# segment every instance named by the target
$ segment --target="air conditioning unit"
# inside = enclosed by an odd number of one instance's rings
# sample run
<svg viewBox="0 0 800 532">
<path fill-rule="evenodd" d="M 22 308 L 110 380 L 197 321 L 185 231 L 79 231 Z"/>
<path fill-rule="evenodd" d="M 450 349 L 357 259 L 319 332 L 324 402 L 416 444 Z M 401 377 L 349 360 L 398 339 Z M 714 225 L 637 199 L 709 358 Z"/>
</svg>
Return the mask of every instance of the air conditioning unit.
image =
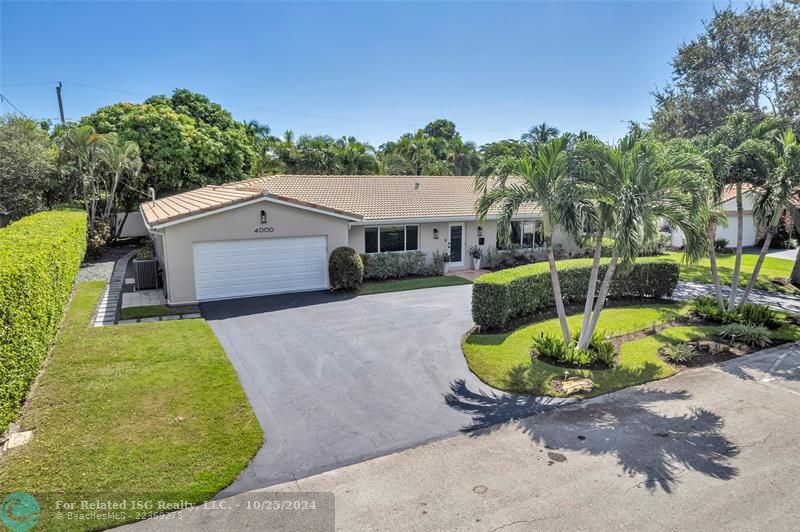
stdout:
<svg viewBox="0 0 800 532">
<path fill-rule="evenodd" d="M 151 259 L 133 259 L 135 278 L 135 286 L 137 291 L 151 289 L 155 289 L 160 287 L 160 276 L 158 259 L 155 258 Z"/>
</svg>

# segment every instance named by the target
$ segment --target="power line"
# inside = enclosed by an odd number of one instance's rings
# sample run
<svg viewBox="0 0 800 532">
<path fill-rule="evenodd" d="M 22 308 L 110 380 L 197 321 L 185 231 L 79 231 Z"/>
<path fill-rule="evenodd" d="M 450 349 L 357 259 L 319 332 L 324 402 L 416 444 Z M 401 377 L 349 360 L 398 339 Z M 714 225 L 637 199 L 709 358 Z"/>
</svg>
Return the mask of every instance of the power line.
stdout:
<svg viewBox="0 0 800 532">
<path fill-rule="evenodd" d="M 2 94 L 0 94 L 0 102 L 6 102 L 21 115 L 26 118 L 28 118 L 27 115 L 18 108 L 6 97 Z"/>
</svg>

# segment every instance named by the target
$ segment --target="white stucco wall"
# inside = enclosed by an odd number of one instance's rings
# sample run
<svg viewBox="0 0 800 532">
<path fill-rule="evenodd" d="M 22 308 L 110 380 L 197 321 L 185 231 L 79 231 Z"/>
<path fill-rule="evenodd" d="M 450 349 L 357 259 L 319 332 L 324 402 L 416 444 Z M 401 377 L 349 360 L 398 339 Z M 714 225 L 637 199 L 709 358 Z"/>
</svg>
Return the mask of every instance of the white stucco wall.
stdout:
<svg viewBox="0 0 800 532">
<path fill-rule="evenodd" d="M 309 236 L 327 236 L 327 254 L 337 247 L 349 245 L 347 220 L 298 208 L 263 201 L 258 203 L 214 214 L 164 228 L 165 281 L 169 302 L 175 304 L 196 302 L 192 245 L 196 242 L 204 242 L 226 240 L 257 239 Z M 260 210 L 267 210 L 268 226 L 274 228 L 272 233 L 255 232 L 260 226 Z"/>
</svg>

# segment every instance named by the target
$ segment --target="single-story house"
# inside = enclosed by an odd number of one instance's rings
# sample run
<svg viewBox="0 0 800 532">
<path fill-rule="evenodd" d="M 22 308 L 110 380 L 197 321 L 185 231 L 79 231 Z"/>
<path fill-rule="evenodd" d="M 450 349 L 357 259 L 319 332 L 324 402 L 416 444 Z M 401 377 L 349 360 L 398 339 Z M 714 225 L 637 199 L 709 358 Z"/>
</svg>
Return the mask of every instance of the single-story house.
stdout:
<svg viewBox="0 0 800 532">
<path fill-rule="evenodd" d="M 728 247 L 735 247 L 737 242 L 737 231 L 738 225 L 736 199 L 736 187 L 731 185 L 725 188 L 721 197 L 721 206 L 727 221 L 727 227 L 719 224 L 716 230 L 716 238 L 728 240 Z M 743 246 L 755 246 L 762 233 L 753 214 L 753 203 L 754 199 L 752 191 L 749 185 L 744 185 L 743 190 Z M 684 234 L 678 229 L 673 229 L 671 236 L 671 243 L 673 247 L 681 249 L 684 245 Z"/>
<path fill-rule="evenodd" d="M 349 246 L 363 254 L 420 250 L 430 257 L 436 251 L 452 254 L 450 269 L 471 267 L 468 251 L 474 245 L 486 250 L 497 248 L 497 212 L 491 212 L 483 223 L 476 219 L 475 202 L 479 195 L 474 189 L 474 178 L 469 176 L 332 176 L 274 175 L 221 185 L 209 186 L 143 203 L 140 208 L 163 271 L 164 288 L 170 304 L 183 304 L 211 300 L 324 289 L 328 288 L 328 256 L 338 246 Z M 535 205 L 526 205 L 512 225 L 511 239 L 515 247 L 541 247 L 540 214 Z M 574 246 L 566 235 L 555 235 L 554 241 L 566 247 Z"/>
</svg>

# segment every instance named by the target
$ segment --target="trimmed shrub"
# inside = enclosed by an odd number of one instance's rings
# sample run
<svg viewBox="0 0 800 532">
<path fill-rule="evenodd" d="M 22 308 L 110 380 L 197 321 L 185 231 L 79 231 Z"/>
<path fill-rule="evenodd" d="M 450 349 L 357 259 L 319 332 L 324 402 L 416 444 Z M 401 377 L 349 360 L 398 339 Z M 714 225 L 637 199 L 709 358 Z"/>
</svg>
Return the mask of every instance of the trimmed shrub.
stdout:
<svg viewBox="0 0 800 532">
<path fill-rule="evenodd" d="M 751 347 L 762 348 L 770 345 L 772 341 L 770 331 L 764 326 L 741 323 L 732 323 L 722 327 L 718 335 L 734 343 L 740 343 Z"/>
<path fill-rule="evenodd" d="M 360 288 L 364 277 L 364 265 L 357 251 L 350 247 L 342 246 L 333 250 L 329 259 L 329 277 L 331 290 L 340 290 L 351 291 Z"/>
<path fill-rule="evenodd" d="M 780 325 L 777 313 L 769 307 L 765 305 L 753 304 L 745 304 L 740 308 L 733 311 L 722 310 L 713 296 L 699 296 L 692 301 L 692 309 L 696 315 L 706 320 L 722 324 L 740 323 L 764 326 L 770 328 L 776 328 Z"/>
<path fill-rule="evenodd" d="M 475 323 L 485 329 L 497 329 L 505 327 L 512 321 L 555 307 L 548 263 L 542 262 L 483 275 L 473 282 L 472 315 Z M 609 291 L 609 299 L 633 297 L 665 298 L 671 296 L 678 282 L 679 266 L 676 262 L 667 259 L 651 258 L 641 258 L 627 271 L 617 270 Z M 563 299 L 567 304 L 584 302 L 592 263 L 592 259 L 574 259 L 557 262 Z M 609 261 L 603 258 L 600 268 L 600 279 L 604 275 Z"/>
<path fill-rule="evenodd" d="M 4 431 L 9 423 L 14 419 L 54 340 L 78 270 L 86 250 L 86 213 L 79 211 L 52 211 L 38 213 L 22 219 L 0 230 L 0 433 Z"/>
<path fill-rule="evenodd" d="M 428 263 L 426 253 L 421 251 L 406 251 L 404 252 L 387 252 L 361 255 L 364 268 L 364 279 L 377 280 L 415 276 L 431 276 L 443 274 L 442 260 L 438 264 L 434 255 L 432 263 Z"/>
</svg>

